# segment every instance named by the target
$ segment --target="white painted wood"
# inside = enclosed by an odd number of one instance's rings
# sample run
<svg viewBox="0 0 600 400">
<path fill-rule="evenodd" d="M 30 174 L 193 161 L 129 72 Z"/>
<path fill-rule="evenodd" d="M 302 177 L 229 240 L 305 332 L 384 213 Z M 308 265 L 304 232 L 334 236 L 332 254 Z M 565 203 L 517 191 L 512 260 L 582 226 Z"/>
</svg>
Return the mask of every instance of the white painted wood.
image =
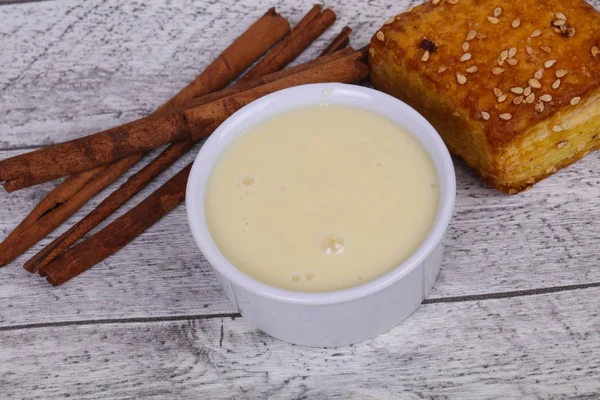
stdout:
<svg viewBox="0 0 600 400">
<path fill-rule="evenodd" d="M 247 327 L 242 319 L 210 318 L 216 314 L 233 312 L 202 255 L 198 252 L 187 229 L 184 208 L 180 207 L 119 253 L 59 289 L 50 287 L 43 279 L 26 273 L 20 266 L 35 250 L 0 271 L 0 386 L 3 398 L 52 398 L 69 394 L 74 398 L 336 398 L 454 398 L 595 397 L 600 391 L 599 289 L 572 290 L 554 294 L 425 305 L 403 325 L 376 340 L 350 348 L 318 350 L 285 345 Z M 168 1 L 69 0 L 0 5 L 0 160 L 28 148 L 66 140 L 145 115 L 192 79 L 229 42 L 268 7 L 250 0 Z M 442 273 L 430 298 L 437 299 L 600 282 L 598 263 L 600 204 L 599 151 L 521 195 L 508 197 L 484 187 L 471 171 L 457 160 L 458 199 Z M 370 35 L 387 17 L 408 7 L 409 0 L 326 2 L 338 12 L 339 21 L 301 60 L 314 56 L 345 23 L 353 27 L 352 43 L 357 47 L 367 43 Z M 0 193 L 0 238 L 4 237 L 54 184 L 50 183 L 11 194 Z M 273 1 L 293 23 L 313 4 L 313 0 Z M 159 186 L 194 156 L 194 151 L 132 201 L 119 215 Z M 101 194 L 70 220 L 71 224 L 91 210 L 107 193 Z M 159 318 L 145 323 L 120 321 L 129 318 Z M 47 243 L 67 228 L 67 224 L 42 242 Z"/>
<path fill-rule="evenodd" d="M 223 399 L 368 399 L 493 398 L 512 399 L 535 398 L 596 398 L 600 390 L 600 288 L 547 295 L 520 297 L 510 299 L 428 305 L 422 307 L 402 325 L 376 339 L 350 347 L 314 349 L 289 345 L 247 327 L 242 319 L 220 319 L 143 323 L 131 323 L 52 327 L 2 332 L 2 350 L 0 354 L 0 384 L 4 398 L 46 399 L 67 396 L 78 399 L 106 398 Z M 23 359 L 24 350 L 29 356 Z"/>
<path fill-rule="evenodd" d="M 440 277 L 430 297 L 437 298 L 600 282 L 600 269 L 598 265 L 598 225 L 594 222 L 600 220 L 600 175 L 596 172 L 600 161 L 600 153 L 595 153 L 521 195 L 506 196 L 482 186 L 478 178 L 460 162 L 456 162 L 458 187 L 456 210 L 448 235 L 447 250 Z M 3 283 L 0 287 L 0 326 L 41 322 L 149 316 L 163 316 L 229 312 L 233 310 L 221 292 L 215 278 L 188 231 L 184 207 L 180 207 L 123 250 L 62 287 L 52 288 L 42 279 L 23 270 L 21 265 L 40 248 L 42 243 L 9 266 L 0 270 Z M 39 188 L 31 188 L 9 195 L 1 194 L 0 234 L 3 238 L 53 185 L 48 183 Z M 108 193 L 103 193 L 69 221 L 69 226 L 93 208 Z M 157 181 L 134 199 L 127 209 L 159 186 Z M 160 178 L 161 183 L 176 172 L 174 167 Z M 47 243 L 65 229 L 66 225 L 42 242 Z M 180 168 L 192 157 L 192 153 L 175 167 Z M 35 314 L 32 309 L 43 311 Z"/>
<path fill-rule="evenodd" d="M 229 0 L 127 1 L 91 1 L 67 0 L 5 6 L 0 8 L 0 36 L 2 40 L 0 86 L 0 148 L 42 145 L 63 141 L 111 127 L 148 114 L 189 82 L 221 51 L 240 34 L 272 4 L 294 24 L 316 1 L 306 0 L 262 2 Z M 372 33 L 392 12 L 402 12 L 411 1 L 375 0 L 364 6 L 358 1 L 331 3 L 338 15 L 338 22 L 299 60 L 307 60 L 318 53 L 345 23 L 355 28 L 351 42 L 361 47 L 367 43 Z"/>
</svg>

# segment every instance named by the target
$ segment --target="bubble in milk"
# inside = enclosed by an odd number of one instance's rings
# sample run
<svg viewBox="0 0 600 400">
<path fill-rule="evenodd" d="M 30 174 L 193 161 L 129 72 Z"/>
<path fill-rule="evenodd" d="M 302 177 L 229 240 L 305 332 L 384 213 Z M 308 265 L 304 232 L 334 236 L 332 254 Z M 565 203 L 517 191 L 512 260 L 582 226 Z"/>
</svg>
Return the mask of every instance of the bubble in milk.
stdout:
<svg viewBox="0 0 600 400">
<path fill-rule="evenodd" d="M 255 177 L 251 175 L 244 175 L 241 180 L 242 185 L 247 186 L 245 187 L 250 187 L 255 185 L 256 181 Z"/>
<path fill-rule="evenodd" d="M 343 236 L 339 234 L 329 234 L 322 238 L 320 242 L 320 246 L 322 251 L 326 254 L 331 255 L 338 255 L 343 253 L 345 249 L 345 240 Z"/>
<path fill-rule="evenodd" d="M 246 196 L 251 195 L 256 192 L 258 184 L 258 177 L 254 175 L 250 174 L 243 174 L 239 179 L 236 185 L 242 196 Z"/>
</svg>

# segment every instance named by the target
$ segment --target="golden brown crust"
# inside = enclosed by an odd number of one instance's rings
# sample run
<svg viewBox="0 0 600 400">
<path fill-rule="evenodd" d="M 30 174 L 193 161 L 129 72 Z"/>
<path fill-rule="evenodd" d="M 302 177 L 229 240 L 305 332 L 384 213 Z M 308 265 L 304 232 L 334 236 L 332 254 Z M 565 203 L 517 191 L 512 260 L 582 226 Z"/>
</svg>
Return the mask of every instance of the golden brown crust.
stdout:
<svg viewBox="0 0 600 400">
<path fill-rule="evenodd" d="M 536 130 L 531 128 L 548 129 L 545 125 L 581 106 L 600 89 L 600 58 L 593 49 L 600 44 L 600 13 L 583 0 L 519 0 L 461 0 L 449 2 L 444 0 L 435 6 L 431 1 L 387 21 L 371 40 L 370 57 L 373 84 L 378 88 L 403 99 L 431 119 L 438 119 L 436 126 L 453 153 L 461 156 L 494 186 L 506 192 L 525 189 L 529 184 L 524 181 L 516 184 L 507 175 L 511 169 L 506 154 Z M 597 146 L 592 142 L 584 151 L 570 153 L 554 165 L 566 165 L 581 157 L 583 153 Z M 537 173 L 525 180 L 538 181 L 548 174 Z M 433 43 L 422 42 L 425 38 Z"/>
</svg>

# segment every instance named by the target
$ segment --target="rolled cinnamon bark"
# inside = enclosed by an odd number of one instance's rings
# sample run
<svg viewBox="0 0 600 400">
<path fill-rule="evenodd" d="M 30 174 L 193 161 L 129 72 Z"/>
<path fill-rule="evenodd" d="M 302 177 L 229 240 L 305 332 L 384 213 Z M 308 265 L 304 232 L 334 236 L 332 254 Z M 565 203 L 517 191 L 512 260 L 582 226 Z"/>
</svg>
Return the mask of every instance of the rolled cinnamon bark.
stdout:
<svg viewBox="0 0 600 400">
<path fill-rule="evenodd" d="M 352 30 L 349 26 L 345 26 L 329 45 L 329 46 L 325 48 L 321 54 L 321 56 L 335 52 L 344 48 L 349 45 L 349 37 L 352 31 Z"/>
<path fill-rule="evenodd" d="M 194 145 L 194 141 L 184 141 L 172 144 L 162 153 L 99 204 L 93 211 L 71 228 L 44 248 L 24 264 L 24 268 L 30 272 L 36 272 L 50 262 L 114 212 L 190 149 Z M 202 104 L 261 85 L 267 82 L 271 82 L 334 60 L 353 53 L 353 49 L 345 49 L 342 51 L 321 57 L 300 65 L 262 77 L 256 78 L 248 82 L 238 82 L 235 86 L 225 89 L 188 101 L 184 105 L 190 107 Z M 278 50 L 276 46 L 269 52 L 280 51 L 297 57 L 310 43 L 303 43 L 305 47 L 289 46 Z M 294 30 L 299 26 L 311 30 L 308 24 L 314 17 L 315 12 L 320 13 L 321 6 L 315 6 L 297 25 Z"/>
<path fill-rule="evenodd" d="M 230 96 L 193 108 L 187 109 L 184 113 L 189 129 L 194 140 L 200 140 L 209 134 L 229 116 L 244 106 L 257 99 L 271 93 L 284 89 L 304 84 L 334 82 L 354 82 L 359 81 L 367 77 L 369 70 L 367 65 L 360 60 L 365 56 L 360 50 L 348 56 L 315 67 L 279 80 Z"/>
<path fill-rule="evenodd" d="M 197 78 L 161 107 L 158 111 L 177 108 L 188 100 L 223 88 L 238 76 L 264 54 L 290 31 L 290 26 L 287 20 L 275 11 L 273 6 L 267 13 L 252 25 L 211 63 Z"/>
<path fill-rule="evenodd" d="M 44 215 L 59 207 L 67 201 L 79 191 L 93 178 L 100 172 L 106 168 L 106 166 L 101 166 L 69 177 L 62 182 L 52 191 L 53 195 L 47 195 L 40 201 L 28 215 L 11 233 L 5 240 L 7 240 L 13 235 L 35 223 L 40 218 Z"/>
<path fill-rule="evenodd" d="M 209 105 L 188 109 L 184 114 L 193 132 L 188 131 L 188 126 L 180 112 L 163 113 L 76 140 L 52 146 L 30 153 L 5 160 L 0 162 L 0 179 L 11 179 L 20 176 L 43 177 L 50 179 L 82 171 L 138 153 L 145 152 L 169 143 L 205 137 L 229 115 L 241 107 L 258 98 L 278 90 L 303 84 L 323 82 L 350 81 L 358 74 L 366 77 L 369 68 L 354 55 L 354 62 L 348 63 L 341 59 L 308 70 L 214 102 Z"/>
<path fill-rule="evenodd" d="M 0 181 L 13 190 L 91 169 L 140 152 L 144 152 L 167 143 L 186 139 L 180 115 L 164 115 L 159 118 L 152 116 L 82 138 L 59 144 L 0 161 Z M 191 98 L 209 93 L 225 86 L 247 68 L 287 33 L 290 28 L 289 23 L 272 8 L 233 43 L 197 78 L 172 99 L 160 108 L 161 111 L 176 108 Z"/>
<path fill-rule="evenodd" d="M 40 275 L 47 277 L 48 281 L 54 285 L 61 285 L 106 258 L 115 253 L 182 202 L 185 197 L 185 190 L 191 164 L 142 202 L 118 219 L 84 241 L 65 251 L 47 265 L 39 270 Z M 368 74 L 368 67 L 361 60 L 365 55 L 364 51 L 359 51 L 344 57 L 276 81 L 276 85 L 268 84 L 225 98 L 230 99 L 240 95 L 239 100 L 244 101 L 252 97 L 283 86 L 296 84 L 337 81 L 344 82 L 353 82 L 363 80 Z M 223 117 L 223 112 L 217 114 L 219 119 Z M 211 105 L 221 101 L 217 100 L 206 105 Z M 234 100 L 230 100 L 220 105 L 228 104 Z M 214 123 L 217 119 L 212 119 L 210 123 Z"/>
<path fill-rule="evenodd" d="M 185 189 L 191 166 L 190 164 L 137 206 L 116 220 L 107 227 L 72 249 L 62 254 L 46 267 L 40 270 L 40 276 L 46 276 L 48 281 L 54 285 L 60 285 L 90 268 L 114 253 L 126 245 L 181 203 L 185 197 Z"/>
<path fill-rule="evenodd" d="M 269 53 L 261 60 L 248 72 L 239 81 L 246 82 L 279 70 L 283 68 L 293 61 L 302 50 L 306 48 L 335 22 L 337 16 L 330 8 L 320 13 L 322 6 L 316 5 L 298 24 L 295 28 L 274 47 L 278 50 Z M 301 51 L 292 51 L 296 49 Z"/>
<path fill-rule="evenodd" d="M 196 143 L 192 141 L 185 141 L 172 144 L 145 167 L 137 173 L 129 178 L 127 182 L 101 202 L 93 211 L 71 228 L 44 248 L 24 264 L 24 268 L 30 272 L 36 272 L 41 268 L 46 266 L 60 254 L 98 225 L 126 202 L 190 149 Z M 258 78 L 246 84 L 242 84 L 207 95 L 192 101 L 197 104 L 203 104 L 227 95 L 239 93 L 242 89 L 246 89 L 289 76 L 328 62 L 338 59 L 353 53 L 352 49 L 348 48 L 340 51 L 276 73 L 271 74 L 263 78 Z"/>
<path fill-rule="evenodd" d="M 137 159 L 131 158 L 121 160 L 116 163 L 114 168 L 109 169 L 107 168 L 98 173 L 86 186 L 58 208 L 54 212 L 44 215 L 33 224 L 8 238 L 0 244 L 0 266 L 5 266 L 44 237 L 67 219 L 89 199 L 98 193 L 121 176 L 122 171 L 129 169 L 129 167 L 137 162 L 142 155 L 138 155 Z"/>
<path fill-rule="evenodd" d="M 51 261 L 103 221 L 149 183 L 157 176 L 171 165 L 193 146 L 195 142 L 185 141 L 171 145 L 156 158 L 140 171 L 132 176 L 118 189 L 112 193 L 84 218 L 44 248 L 24 264 L 25 270 L 34 273 L 51 262 Z"/>
<path fill-rule="evenodd" d="M 179 123 L 178 130 L 183 129 L 181 114 L 167 114 L 169 109 L 177 109 L 178 104 L 188 101 L 192 96 L 201 96 L 225 86 L 260 57 L 265 51 L 279 40 L 289 29 L 289 23 L 272 8 L 233 43 L 191 84 L 175 96 L 174 100 L 165 104 L 151 116 L 101 133 L 97 137 L 97 145 L 106 149 L 105 153 L 114 162 L 116 153 L 113 149 L 109 136 L 117 142 L 125 140 L 123 132 L 130 134 L 129 140 L 135 141 L 146 136 L 154 138 L 158 120 L 166 135 L 172 132 L 173 125 Z M 102 164 L 94 169 L 81 172 L 68 178 L 47 195 L 25 219 L 0 245 L 0 251 L 15 246 L 12 250 L 0 254 L 0 266 L 5 265 L 61 224 L 89 200 L 123 174 L 141 158 L 143 153 L 136 152 L 112 164 Z M 30 174 L 21 176 L 6 183 L 4 187 L 14 189 L 50 180 L 56 177 L 41 170 L 35 177 Z M 72 141 L 62 145 L 67 147 L 74 145 L 76 161 L 78 156 L 95 158 L 94 153 L 89 153 L 84 141 Z M 105 171 L 105 176 L 110 175 L 113 179 L 90 180 L 105 168 L 113 171 Z M 52 150 L 59 161 L 63 162 L 70 155 L 62 153 L 56 149 Z M 34 158 L 44 151 L 29 153 Z M 16 163 L 30 162 L 25 158 Z M 69 200 L 76 196 L 76 201 Z M 44 226 L 37 227 L 38 222 Z M 244 46 L 251 42 L 248 48 Z M 10 165 L 10 159 L 5 161 Z M 19 243 L 15 245 L 18 237 Z"/>
<path fill-rule="evenodd" d="M 248 90 L 272 82 L 289 77 L 293 75 L 344 57 L 354 53 L 354 49 L 349 47 L 338 51 L 315 59 L 283 70 L 271 73 L 263 77 L 256 78 L 251 81 L 238 83 L 232 87 L 226 88 L 210 94 L 190 100 L 184 104 L 184 110 L 192 108 Z"/>
</svg>

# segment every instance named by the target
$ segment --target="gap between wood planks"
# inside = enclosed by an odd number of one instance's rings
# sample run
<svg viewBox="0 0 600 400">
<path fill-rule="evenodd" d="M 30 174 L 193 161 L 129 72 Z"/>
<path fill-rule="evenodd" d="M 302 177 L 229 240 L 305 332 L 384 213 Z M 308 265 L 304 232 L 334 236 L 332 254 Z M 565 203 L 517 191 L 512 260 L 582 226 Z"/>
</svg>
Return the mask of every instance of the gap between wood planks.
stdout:
<svg viewBox="0 0 600 400">
<path fill-rule="evenodd" d="M 53 0 L 0 0 L 0 6 L 5 5 L 13 5 L 18 4 L 33 3 L 50 1 L 55 1 Z"/>
<path fill-rule="evenodd" d="M 112 324 L 142 323 L 163 322 L 215 319 L 218 318 L 229 318 L 234 319 L 243 317 L 238 313 L 217 313 L 213 314 L 154 317 L 145 317 L 123 318 L 88 320 L 48 322 L 16 325 L 0 327 L 0 332 L 52 327 L 78 326 Z M 425 299 L 422 304 L 425 305 L 441 303 L 450 303 L 491 300 L 518 297 L 541 295 L 562 292 L 581 290 L 591 288 L 600 288 L 600 282 L 593 283 L 559 286 L 545 288 L 471 295 L 448 297 L 429 299 Z"/>
</svg>

